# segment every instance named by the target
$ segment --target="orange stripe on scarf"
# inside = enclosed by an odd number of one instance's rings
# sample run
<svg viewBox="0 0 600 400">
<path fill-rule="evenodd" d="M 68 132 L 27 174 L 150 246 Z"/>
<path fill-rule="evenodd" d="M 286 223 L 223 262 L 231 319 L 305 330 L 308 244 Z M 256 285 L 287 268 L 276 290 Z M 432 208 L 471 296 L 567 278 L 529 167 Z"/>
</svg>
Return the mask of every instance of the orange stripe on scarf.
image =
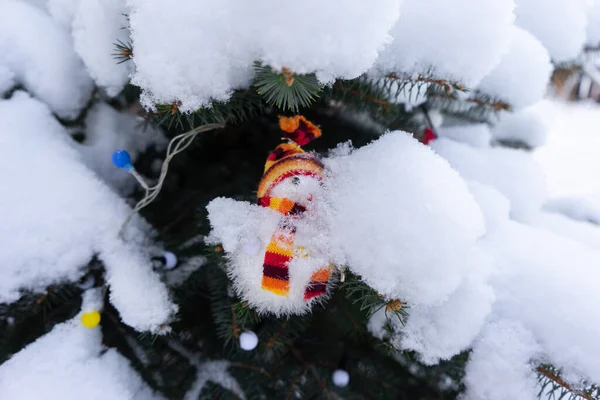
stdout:
<svg viewBox="0 0 600 400">
<path fill-rule="evenodd" d="M 285 198 L 262 197 L 258 200 L 260 205 L 273 209 L 283 214 L 283 218 L 279 223 L 266 249 L 263 266 L 263 274 L 261 284 L 262 289 L 269 291 L 277 295 L 284 296 L 289 295 L 289 270 L 288 265 L 294 255 L 294 241 L 296 228 L 292 221 L 300 214 L 305 211 L 305 207 Z M 331 266 L 314 271 L 311 277 L 310 282 L 305 291 L 304 298 L 307 301 L 326 292 Z"/>
</svg>

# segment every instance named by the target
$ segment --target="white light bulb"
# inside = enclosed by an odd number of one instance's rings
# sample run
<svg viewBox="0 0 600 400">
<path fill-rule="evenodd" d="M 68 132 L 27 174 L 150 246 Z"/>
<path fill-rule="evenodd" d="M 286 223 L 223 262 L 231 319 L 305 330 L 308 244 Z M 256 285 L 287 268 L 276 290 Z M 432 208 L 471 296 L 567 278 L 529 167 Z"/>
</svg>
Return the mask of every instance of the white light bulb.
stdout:
<svg viewBox="0 0 600 400">
<path fill-rule="evenodd" d="M 340 369 L 336 369 L 338 370 L 335 370 L 332 376 L 333 383 L 338 387 L 342 387 L 341 388 L 345 387 L 349 384 L 350 378 L 349 374 L 347 371 Z"/>
<path fill-rule="evenodd" d="M 171 252 L 165 251 L 163 254 L 165 265 L 164 263 L 164 268 L 169 270 L 175 268 L 177 264 L 177 258 L 175 254 Z"/>
<path fill-rule="evenodd" d="M 254 332 L 250 331 L 246 331 L 242 333 L 241 334 L 239 338 L 241 348 L 246 351 L 250 351 L 255 349 L 257 347 L 258 343 L 258 337 Z"/>
</svg>

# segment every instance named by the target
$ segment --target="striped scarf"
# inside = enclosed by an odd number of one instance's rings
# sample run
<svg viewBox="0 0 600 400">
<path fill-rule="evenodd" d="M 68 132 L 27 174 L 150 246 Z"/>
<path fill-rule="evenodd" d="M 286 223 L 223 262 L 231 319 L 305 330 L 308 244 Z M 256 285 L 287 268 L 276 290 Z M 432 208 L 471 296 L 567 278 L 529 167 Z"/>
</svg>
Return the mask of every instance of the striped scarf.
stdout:
<svg viewBox="0 0 600 400">
<path fill-rule="evenodd" d="M 265 196 L 259 199 L 259 205 L 278 211 L 284 216 L 279 223 L 267 247 L 263 264 L 262 289 L 281 296 L 287 296 L 289 292 L 289 270 L 288 265 L 295 255 L 306 257 L 306 253 L 300 254 L 294 252 L 294 243 L 296 228 L 294 221 L 298 219 L 301 214 L 306 211 L 305 207 L 286 198 L 278 198 Z M 330 274 L 330 266 L 321 268 L 313 273 L 309 284 L 305 290 L 304 299 L 306 301 L 325 293 Z"/>
</svg>

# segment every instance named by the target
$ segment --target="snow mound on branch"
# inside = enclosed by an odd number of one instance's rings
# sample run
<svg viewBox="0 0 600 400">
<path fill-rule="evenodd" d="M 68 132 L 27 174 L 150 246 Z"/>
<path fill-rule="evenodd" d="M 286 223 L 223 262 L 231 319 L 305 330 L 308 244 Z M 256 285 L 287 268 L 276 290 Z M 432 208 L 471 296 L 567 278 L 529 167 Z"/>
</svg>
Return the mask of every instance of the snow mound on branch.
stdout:
<svg viewBox="0 0 600 400">
<path fill-rule="evenodd" d="M 549 127 L 548 126 L 541 111 L 546 102 L 542 101 L 515 112 L 501 114 L 498 122 L 491 131 L 493 138 L 499 140 L 521 142 L 533 148 L 541 146 L 545 144 Z"/>
<path fill-rule="evenodd" d="M 489 147 L 491 139 L 491 134 L 488 125 L 484 123 L 480 124 L 458 125 L 454 126 L 441 126 L 436 131 L 439 137 L 445 137 L 460 142 L 466 143 L 474 147 L 480 147 L 482 148 Z"/>
<path fill-rule="evenodd" d="M 102 343 L 101 329 L 98 327 L 90 329 L 81 325 L 81 313 L 73 319 L 55 326 L 50 333 L 43 336 L 17 353 L 0 367 L 0 399 L 34 399 L 43 398 L 49 400 L 82 399 L 97 400 L 105 399 L 118 400 L 159 400 L 163 398 L 153 392 L 130 365 L 128 360 L 114 349 L 105 349 Z M 98 292 L 94 299 L 90 299 L 87 291 L 84 296 L 84 309 L 88 306 L 87 302 L 101 303 L 101 296 Z"/>
<path fill-rule="evenodd" d="M 513 9 L 514 5 L 513 0 L 499 0 L 491 1 L 469 0 L 452 1 L 440 0 L 405 0 L 401 9 L 401 16 L 391 32 L 394 41 L 387 46 L 377 61 L 376 70 L 383 72 L 401 72 L 423 74 L 433 68 L 434 76 L 461 82 L 469 86 L 476 84 L 498 64 L 502 55 L 509 48 L 511 25 L 514 19 Z"/>
<path fill-rule="evenodd" d="M 119 310 L 124 322 L 140 330 L 156 330 L 167 321 L 176 308 L 169 300 L 167 289 L 152 270 L 147 240 L 146 225 L 140 220 L 134 220 L 130 227 L 131 241 L 125 242 L 117 237 L 120 227 L 131 209 L 84 165 L 73 141 L 44 105 L 18 91 L 10 100 L 0 100 L 0 142 L 6 154 L 0 160 L 0 170 L 4 172 L 6 189 L 0 197 L 0 207 L 7 212 L 0 227 L 3 244 L 0 248 L 0 302 L 12 302 L 19 298 L 21 290 L 42 291 L 49 285 L 64 281 L 76 281 L 84 272 L 83 268 L 95 254 L 105 263 L 112 301 Z"/>
<path fill-rule="evenodd" d="M 111 156 L 116 149 L 126 149 L 130 154 L 133 162 L 140 153 L 153 146 L 163 148 L 167 141 L 160 131 L 154 128 L 142 126 L 142 122 L 134 116 L 119 112 L 104 103 L 96 103 L 87 113 L 85 139 L 78 148 L 82 156 L 84 163 L 113 188 L 124 195 L 130 195 L 138 183 L 126 170 L 115 168 L 111 161 Z"/>
<path fill-rule="evenodd" d="M 587 20 L 588 20 L 586 32 L 586 44 L 592 46 L 596 46 L 600 45 L 600 1 L 596 0 L 587 0 L 588 6 L 586 14 L 587 14 Z"/>
<path fill-rule="evenodd" d="M 421 361 L 427 364 L 434 364 L 443 359 L 449 359 L 453 356 L 469 348 L 481 330 L 491 310 L 494 297 L 493 290 L 487 282 L 492 266 L 490 262 L 481 251 L 472 255 L 472 266 L 468 275 L 457 289 L 442 304 L 430 306 L 415 305 L 410 307 L 408 320 L 402 334 L 395 339 L 397 348 L 418 351 Z"/>
<path fill-rule="evenodd" d="M 53 21 L 51 17 L 37 7 L 15 0 L 4 0 L 0 5 L 0 60 L 0 66 L 12 72 L 15 81 L 22 84 L 26 89 L 49 106 L 53 112 L 64 118 L 75 118 L 84 107 L 91 94 L 93 83 L 81 61 L 73 50 L 71 39 L 68 32 Z"/>
<path fill-rule="evenodd" d="M 0 65 L 0 96 L 1 96 L 15 85 L 15 79 L 14 73 L 10 71 L 6 66 Z"/>
<path fill-rule="evenodd" d="M 600 295 L 596 286 L 600 279 L 600 270 L 598 266 L 600 252 L 585 245 L 545 230 L 509 221 L 502 227 L 484 238 L 481 242 L 482 248 L 496 260 L 497 272 L 491 281 L 496 297 L 492 312 L 495 319 L 512 321 L 526 327 L 538 344 L 544 360 L 572 375 L 596 382 L 600 380 L 600 366 L 597 361 L 600 356 L 600 324 L 590 318 L 600 306 Z M 510 364 L 505 372 L 513 368 Z M 517 341 L 511 346 L 519 346 Z"/>
<path fill-rule="evenodd" d="M 543 206 L 544 210 L 551 212 L 563 214 L 575 220 L 589 222 L 600 226 L 600 196 L 595 196 L 572 198 L 568 197 L 556 198 L 548 200 Z"/>
<path fill-rule="evenodd" d="M 475 267 L 471 261 L 472 246 L 484 232 L 483 216 L 463 180 L 444 160 L 404 132 L 394 132 L 385 135 L 376 141 L 347 155 L 324 160 L 330 172 L 324 196 L 328 209 L 328 220 L 333 247 L 337 250 L 337 265 L 347 265 L 370 285 L 386 297 L 403 299 L 413 305 L 432 305 L 444 301 L 461 283 L 464 277 Z"/>
<path fill-rule="evenodd" d="M 547 48 L 553 60 L 559 62 L 575 58 L 581 50 L 585 42 L 587 21 L 585 4 L 583 0 L 516 0 L 516 24 L 528 31 L 539 39 L 542 44 Z"/>
<path fill-rule="evenodd" d="M 115 44 L 119 42 L 127 43 L 129 39 L 128 21 L 126 15 L 127 11 L 124 0 L 84 0 L 79 3 L 72 26 L 72 32 L 75 50 L 83 60 L 91 76 L 98 86 L 105 88 L 108 95 L 113 96 L 117 95 L 129 80 L 129 76 L 133 71 L 133 64 L 129 62 L 119 63 L 113 55 L 117 50 Z"/>
<path fill-rule="evenodd" d="M 509 219 L 510 213 L 510 200 L 492 186 L 475 181 L 467 181 L 470 190 L 481 209 L 485 217 L 486 233 L 492 232 L 496 229 L 505 221 Z"/>
<path fill-rule="evenodd" d="M 539 348 L 531 333 L 520 324 L 509 321 L 498 321 L 489 325 L 476 343 L 467 363 L 465 379 L 466 392 L 461 399 L 466 400 L 532 400 L 537 399 L 538 388 L 536 382 L 536 375 L 530 363 L 531 358 L 535 355 Z"/>
<path fill-rule="evenodd" d="M 545 177 L 539 165 L 535 163 L 530 155 L 522 151 L 504 148 L 492 148 L 484 149 L 471 147 L 467 145 L 443 138 L 439 138 L 431 143 L 431 147 L 440 155 L 449 161 L 451 166 L 457 170 L 464 178 L 493 186 L 511 201 L 511 217 L 520 220 L 527 220 L 530 215 L 538 211 L 546 197 Z"/>
<path fill-rule="evenodd" d="M 182 111 L 190 111 L 207 105 L 213 100 L 227 100 L 233 89 L 249 86 L 254 61 L 261 60 L 277 68 L 286 67 L 298 73 L 316 72 L 320 79 L 327 82 L 336 77 L 355 78 L 373 65 L 381 47 L 390 39 L 388 31 L 399 16 L 400 0 L 381 0 L 376 7 L 359 0 L 346 0 L 330 3 L 313 0 L 304 1 L 300 6 L 295 3 L 286 4 L 272 0 L 257 2 L 240 2 L 232 0 L 185 0 L 177 7 L 165 8 L 163 4 L 141 0 L 129 0 L 132 37 L 135 51 L 134 58 L 136 69 L 132 82 L 144 89 L 143 104 L 150 107 L 158 103 L 169 103 L 180 100 Z M 268 24 L 257 24 L 256 21 L 264 20 L 268 16 Z"/>
<path fill-rule="evenodd" d="M 530 225 L 548 230 L 560 236 L 571 239 L 584 244 L 593 248 L 600 249 L 600 229 L 595 225 L 585 222 L 574 220 L 564 215 L 548 212 L 540 212 L 530 224 Z"/>
<path fill-rule="evenodd" d="M 508 53 L 503 56 L 498 66 L 480 82 L 478 89 L 484 93 L 501 99 L 509 104 L 515 109 L 519 109 L 542 100 L 546 90 L 553 69 L 547 49 L 530 33 L 513 25 L 510 45 Z"/>
<path fill-rule="evenodd" d="M 104 88 L 109 96 L 114 96 L 118 94 L 129 80 L 129 76 L 133 71 L 133 64 L 129 62 L 120 63 L 113 55 L 117 52 L 116 45 L 119 41 L 123 43 L 129 43 L 129 34 L 126 5 L 124 0 L 47 0 L 48 11 L 54 19 L 72 34 L 74 48 L 85 64 L 89 73 L 99 87 Z"/>
</svg>

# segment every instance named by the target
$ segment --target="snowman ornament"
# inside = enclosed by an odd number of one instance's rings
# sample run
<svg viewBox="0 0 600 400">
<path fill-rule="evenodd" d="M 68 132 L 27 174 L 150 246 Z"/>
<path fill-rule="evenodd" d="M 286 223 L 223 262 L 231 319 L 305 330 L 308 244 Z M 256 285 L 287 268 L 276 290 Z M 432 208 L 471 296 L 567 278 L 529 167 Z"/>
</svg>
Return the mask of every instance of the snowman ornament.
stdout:
<svg viewBox="0 0 600 400">
<path fill-rule="evenodd" d="M 326 297 L 332 269 L 314 211 L 314 203 L 321 188 L 324 166 L 316 156 L 299 147 L 322 135 L 320 129 L 301 116 L 280 117 L 280 127 L 289 141 L 276 147 L 267 159 L 263 175 L 257 191 L 257 205 L 224 198 L 216 198 L 207 207 L 212 228 L 208 243 L 222 243 L 228 259 L 227 269 L 235 290 L 241 298 L 259 311 L 279 315 L 307 313 L 315 302 Z"/>
</svg>

